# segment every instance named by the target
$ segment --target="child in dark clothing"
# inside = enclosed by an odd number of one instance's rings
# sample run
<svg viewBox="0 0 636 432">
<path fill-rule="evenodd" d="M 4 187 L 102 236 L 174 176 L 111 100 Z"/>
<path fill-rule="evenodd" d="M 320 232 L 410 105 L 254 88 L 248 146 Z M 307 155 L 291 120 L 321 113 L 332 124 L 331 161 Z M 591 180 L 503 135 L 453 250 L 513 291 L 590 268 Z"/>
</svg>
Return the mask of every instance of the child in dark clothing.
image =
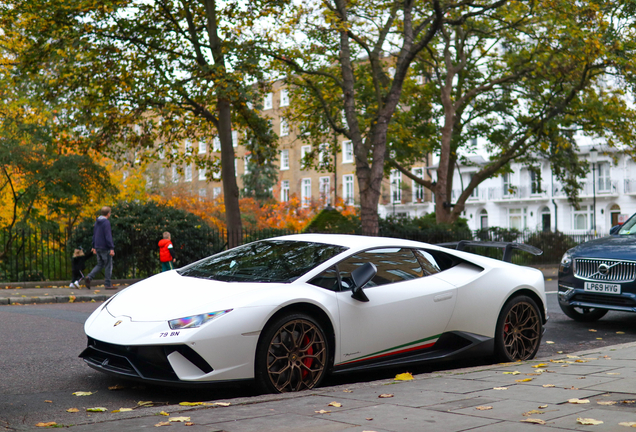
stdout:
<svg viewBox="0 0 636 432">
<path fill-rule="evenodd" d="M 82 270 L 84 270 L 86 266 L 86 260 L 93 256 L 92 250 L 85 254 L 82 248 L 79 248 L 74 250 L 72 262 L 72 281 L 69 287 L 72 288 L 80 289 L 79 283 L 84 277 Z"/>
</svg>

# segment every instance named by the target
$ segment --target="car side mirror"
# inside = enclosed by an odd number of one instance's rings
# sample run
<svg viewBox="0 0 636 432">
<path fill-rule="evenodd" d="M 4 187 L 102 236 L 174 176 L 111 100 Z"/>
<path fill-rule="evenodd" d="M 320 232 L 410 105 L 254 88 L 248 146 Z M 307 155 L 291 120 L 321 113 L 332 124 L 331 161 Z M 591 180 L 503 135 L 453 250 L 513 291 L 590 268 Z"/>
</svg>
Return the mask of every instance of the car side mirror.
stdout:
<svg viewBox="0 0 636 432">
<path fill-rule="evenodd" d="M 362 302 L 368 302 L 369 300 L 365 293 L 363 292 L 362 287 L 368 283 L 377 273 L 377 269 L 375 265 L 371 263 L 367 263 L 352 272 L 351 275 L 353 281 L 352 298 Z"/>
<path fill-rule="evenodd" d="M 621 227 L 621 225 L 616 225 L 611 228 L 609 234 L 612 235 L 617 234 Z"/>
</svg>

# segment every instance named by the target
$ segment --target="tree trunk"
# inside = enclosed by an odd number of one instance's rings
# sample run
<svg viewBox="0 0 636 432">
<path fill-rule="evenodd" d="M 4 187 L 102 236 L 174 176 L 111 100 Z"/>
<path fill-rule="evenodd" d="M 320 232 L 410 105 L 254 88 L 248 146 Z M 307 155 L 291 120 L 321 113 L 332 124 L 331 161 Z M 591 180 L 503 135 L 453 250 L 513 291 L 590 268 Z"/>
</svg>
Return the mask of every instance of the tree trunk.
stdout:
<svg viewBox="0 0 636 432">
<path fill-rule="evenodd" d="M 242 243 L 242 224 L 239 203 L 239 191 L 236 178 L 235 163 L 234 165 L 235 155 L 232 140 L 231 107 L 229 100 L 221 98 L 217 98 L 218 120 L 218 127 L 219 137 L 221 144 L 221 167 L 225 209 L 226 223 L 229 249 L 235 247 Z"/>
</svg>

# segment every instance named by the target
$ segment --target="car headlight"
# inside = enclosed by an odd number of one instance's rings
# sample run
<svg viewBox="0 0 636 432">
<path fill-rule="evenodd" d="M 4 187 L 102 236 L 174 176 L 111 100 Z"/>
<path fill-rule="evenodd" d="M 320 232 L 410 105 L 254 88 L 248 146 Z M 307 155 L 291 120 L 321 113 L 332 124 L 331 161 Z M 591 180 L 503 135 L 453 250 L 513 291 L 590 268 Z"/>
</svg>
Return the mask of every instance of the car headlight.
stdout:
<svg viewBox="0 0 636 432">
<path fill-rule="evenodd" d="M 571 265 L 572 261 L 572 257 L 570 253 L 569 252 L 565 252 L 562 258 L 561 263 L 561 267 L 568 267 Z"/>
<path fill-rule="evenodd" d="M 206 313 L 198 315 L 174 319 L 168 321 L 170 328 L 174 330 L 179 329 L 196 328 L 213 319 L 219 317 L 232 311 L 234 309 L 227 309 L 229 310 L 224 310 L 210 313 Z"/>
</svg>

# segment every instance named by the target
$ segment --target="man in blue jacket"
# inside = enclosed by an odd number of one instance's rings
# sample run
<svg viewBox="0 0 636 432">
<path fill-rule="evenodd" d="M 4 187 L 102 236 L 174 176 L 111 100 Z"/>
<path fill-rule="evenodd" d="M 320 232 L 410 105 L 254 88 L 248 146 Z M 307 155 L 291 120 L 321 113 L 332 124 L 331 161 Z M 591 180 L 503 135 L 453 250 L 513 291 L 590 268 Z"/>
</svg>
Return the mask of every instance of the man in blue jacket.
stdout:
<svg viewBox="0 0 636 432">
<path fill-rule="evenodd" d="M 105 289 L 115 289 L 112 285 L 111 281 L 112 265 L 112 258 L 114 255 L 114 245 L 112 237 L 111 226 L 109 220 L 111 213 L 111 208 L 107 206 L 103 206 L 100 211 L 101 215 L 97 219 L 94 228 L 92 247 L 92 251 L 97 257 L 97 264 L 84 280 L 86 287 L 90 289 L 91 282 L 99 271 L 104 269 L 105 281 Z"/>
</svg>

